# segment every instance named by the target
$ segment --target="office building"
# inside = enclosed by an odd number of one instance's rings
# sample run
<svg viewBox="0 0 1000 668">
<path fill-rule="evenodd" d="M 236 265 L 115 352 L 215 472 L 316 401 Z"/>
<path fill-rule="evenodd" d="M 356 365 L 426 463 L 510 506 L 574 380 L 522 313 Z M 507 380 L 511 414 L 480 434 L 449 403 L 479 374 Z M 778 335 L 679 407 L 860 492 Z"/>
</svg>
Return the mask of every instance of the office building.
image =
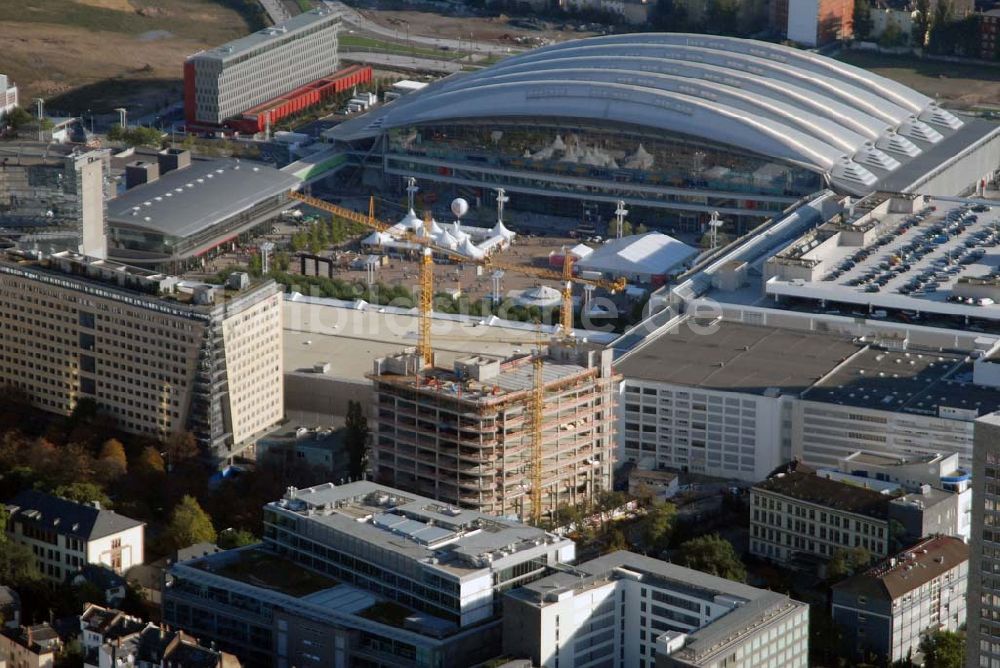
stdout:
<svg viewBox="0 0 1000 668">
<path fill-rule="evenodd" d="M 796 458 L 818 468 L 837 469 L 840 460 L 861 449 L 866 453 L 908 459 L 958 454 L 958 467 L 969 467 L 972 460 L 972 435 L 975 417 L 1000 409 L 1000 392 L 990 376 L 979 371 L 995 356 L 981 349 L 959 350 L 920 345 L 889 336 L 860 337 L 828 327 L 798 328 L 721 319 L 711 321 L 686 316 L 657 332 L 617 360 L 617 368 L 626 378 L 621 388 L 619 426 L 620 458 L 646 469 L 666 468 L 757 482 L 784 462 Z M 982 344 L 989 350 L 995 342 Z"/>
<path fill-rule="evenodd" d="M 735 667 L 783 666 L 801 668 L 808 665 L 808 606 L 783 595 L 621 550 L 566 569 L 508 593 L 504 598 L 504 655 L 529 659 L 536 666 L 605 666 L 611 668 Z"/>
<path fill-rule="evenodd" d="M 324 135 L 347 156 L 359 152 L 374 158 L 360 166 L 366 181 L 402 191 L 409 176 L 459 191 L 481 189 L 488 199 L 492 189 L 502 185 L 518 208 L 578 218 L 585 203 L 609 220 L 619 199 L 629 202 L 630 221 L 700 230 L 716 210 L 736 229 L 747 229 L 828 185 L 841 194 L 863 195 L 879 190 L 898 190 L 954 168 L 968 174 L 967 185 L 984 175 L 983 162 L 969 156 L 981 149 L 995 162 L 1000 150 L 1000 133 L 992 123 L 944 111 L 930 98 L 887 78 L 821 55 L 777 44 L 714 35 L 646 33 L 609 35 L 561 42 L 519 54 L 477 71 L 453 76 L 329 129 Z M 566 109 L 573 109 L 573 123 L 566 123 Z"/>
<path fill-rule="evenodd" d="M 205 257 L 220 248 L 265 229 L 269 233 L 271 221 L 289 206 L 288 192 L 299 187 L 300 180 L 268 165 L 238 159 L 192 160 L 189 152 L 167 148 L 156 155 L 156 162 L 150 160 L 128 166 L 134 174 L 132 187 L 108 202 L 108 255 L 113 260 L 158 271 L 174 272 L 203 265 Z"/>
<path fill-rule="evenodd" d="M 784 24 L 775 26 L 786 35 L 788 40 L 807 47 L 823 46 L 831 42 L 850 38 L 853 33 L 853 22 L 854 0 L 776 0 L 774 4 L 778 6 L 771 9 L 773 16 L 780 16 L 784 18 Z"/>
<path fill-rule="evenodd" d="M 967 622 L 967 667 L 972 668 L 990 668 L 1000 665 L 1000 415 L 994 414 L 978 418 L 975 427 L 975 444 L 972 470 L 974 503 L 972 517 Z"/>
<path fill-rule="evenodd" d="M 957 536 L 968 542 L 971 532 L 972 496 L 971 472 L 959 467 L 957 454 L 924 456 L 911 458 L 885 455 L 858 451 L 840 460 L 838 469 L 821 469 L 817 472 L 820 476 L 894 495 L 893 503 L 898 511 L 896 519 L 904 524 L 908 534 L 914 538 L 937 534 Z"/>
<path fill-rule="evenodd" d="M 831 615 L 842 636 L 845 655 L 860 661 L 868 661 L 872 655 L 889 664 L 907 661 L 920 652 L 920 643 L 927 634 L 940 630 L 956 632 L 965 625 L 969 548 L 962 540 L 952 537 L 931 537 L 865 571 L 832 586 Z"/>
<path fill-rule="evenodd" d="M 341 20 L 339 14 L 324 7 L 308 11 L 277 25 L 271 26 L 218 47 L 189 56 L 184 65 L 185 118 L 189 125 L 218 125 L 254 107 L 336 71 L 339 67 L 337 35 Z"/>
<path fill-rule="evenodd" d="M 794 563 L 805 566 L 828 560 L 839 551 L 862 547 L 875 559 L 886 557 L 890 550 L 889 517 L 889 497 L 880 493 L 820 477 L 801 466 L 787 472 L 779 472 L 751 488 L 750 498 L 750 554 L 780 563 Z"/>
<path fill-rule="evenodd" d="M 2 119 L 19 105 L 18 90 L 17 86 L 11 81 L 7 75 L 0 74 L 0 119 Z"/>
<path fill-rule="evenodd" d="M 533 356 L 524 354 L 504 359 L 475 356 L 457 359 L 452 369 L 423 369 L 417 354 L 409 352 L 376 360 L 370 377 L 374 385 L 372 469 L 376 481 L 453 504 L 491 514 L 530 518 L 533 440 L 530 416 L 534 400 Z M 620 377 L 612 369 L 610 351 L 585 343 L 569 345 L 553 340 L 543 361 L 544 404 L 541 419 L 541 512 L 545 515 L 560 507 L 592 504 L 600 491 L 610 489 L 614 455 L 614 388 Z"/>
<path fill-rule="evenodd" d="M 25 490 L 13 498 L 7 505 L 9 515 L 7 531 L 10 540 L 31 547 L 39 572 L 51 581 L 62 583 L 87 564 L 98 564 L 120 574 L 144 561 L 144 523 L 102 508 L 99 503 L 81 504 L 34 490 Z"/>
<path fill-rule="evenodd" d="M 8 229 L 7 233 L 27 247 L 45 250 L 69 250 L 104 258 L 106 244 L 105 200 L 113 191 L 110 175 L 111 159 L 109 150 L 86 150 L 48 143 L 19 141 L 0 146 L 0 225 Z"/>
<path fill-rule="evenodd" d="M 199 441 L 206 459 L 219 464 L 236 457 L 282 419 L 281 293 L 274 281 L 255 281 L 243 286 L 232 277 L 227 287 L 202 284 L 68 252 L 45 255 L 10 252 L 0 257 L 0 322 L 5 333 L 0 343 L 0 382 L 25 392 L 37 408 L 68 416 L 83 396 L 91 399 L 125 431 L 163 439 L 176 432 L 191 431 Z"/>
<path fill-rule="evenodd" d="M 500 593 L 547 575 L 549 567 L 574 560 L 574 542 L 522 524 L 455 507 L 370 482 L 357 482 L 339 486 L 328 484 L 301 490 L 290 488 L 283 499 L 266 505 L 263 543 L 176 564 L 169 571 L 163 598 L 164 620 L 238 655 L 250 666 L 298 666 L 307 661 L 325 665 L 385 665 L 430 667 L 474 664 L 500 653 Z"/>
</svg>

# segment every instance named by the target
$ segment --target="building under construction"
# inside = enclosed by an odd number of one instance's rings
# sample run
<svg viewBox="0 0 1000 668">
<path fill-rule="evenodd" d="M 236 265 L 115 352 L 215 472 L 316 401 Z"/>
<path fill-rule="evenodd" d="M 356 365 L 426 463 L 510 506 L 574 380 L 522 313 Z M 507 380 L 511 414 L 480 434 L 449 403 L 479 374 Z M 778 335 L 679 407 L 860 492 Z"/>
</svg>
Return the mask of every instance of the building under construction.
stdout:
<svg viewBox="0 0 1000 668">
<path fill-rule="evenodd" d="M 481 512 L 537 520 L 560 506 L 585 504 L 593 500 L 598 492 L 611 487 L 614 447 L 614 387 L 619 378 L 612 369 L 610 351 L 588 344 L 565 344 L 553 341 L 544 357 L 523 355 L 501 360 L 476 356 L 455 360 L 453 370 L 424 365 L 415 350 L 374 360 L 375 409 L 371 465 L 376 481 Z M 540 513 L 532 508 L 532 498 L 538 499 Z M 537 475 L 533 463 L 536 457 L 541 461 Z M 540 481 L 538 494 L 534 493 L 535 481 Z"/>
</svg>

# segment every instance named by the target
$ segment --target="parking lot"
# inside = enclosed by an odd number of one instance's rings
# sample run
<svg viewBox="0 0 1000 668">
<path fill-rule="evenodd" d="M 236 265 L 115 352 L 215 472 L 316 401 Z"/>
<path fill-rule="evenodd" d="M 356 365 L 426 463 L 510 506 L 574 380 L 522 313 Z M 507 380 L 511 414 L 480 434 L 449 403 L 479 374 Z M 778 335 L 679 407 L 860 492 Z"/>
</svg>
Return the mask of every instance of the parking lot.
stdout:
<svg viewBox="0 0 1000 668">
<path fill-rule="evenodd" d="M 963 206 L 930 206 L 913 215 L 903 216 L 873 244 L 861 249 L 842 247 L 843 256 L 834 260 L 834 269 L 823 278 L 823 282 L 852 289 L 857 292 L 902 295 L 929 301 L 963 301 L 951 294 L 951 289 L 960 277 L 988 278 L 1000 276 L 998 257 L 990 250 L 1000 243 L 1000 224 L 995 213 L 983 205 Z M 975 300 L 969 299 L 964 302 L 969 305 L 988 306 L 994 302 L 988 299 Z"/>
</svg>

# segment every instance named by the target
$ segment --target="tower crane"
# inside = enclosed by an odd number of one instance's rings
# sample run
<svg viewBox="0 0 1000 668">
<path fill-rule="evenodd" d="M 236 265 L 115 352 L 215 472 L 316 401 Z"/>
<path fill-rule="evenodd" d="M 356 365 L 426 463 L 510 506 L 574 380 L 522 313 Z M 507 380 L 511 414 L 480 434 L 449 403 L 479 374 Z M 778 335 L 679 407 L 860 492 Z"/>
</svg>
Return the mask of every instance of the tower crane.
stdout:
<svg viewBox="0 0 1000 668">
<path fill-rule="evenodd" d="M 624 279 L 607 280 L 580 277 L 573 274 L 573 257 L 569 250 L 565 253 L 561 272 L 507 263 L 491 258 L 471 258 L 435 244 L 430 238 L 413 236 L 411 240 L 421 246 L 419 281 L 420 291 L 418 306 L 419 322 L 417 352 L 425 368 L 433 363 L 433 350 L 431 340 L 431 316 L 433 305 L 433 254 L 437 253 L 458 262 L 476 264 L 496 270 L 503 270 L 544 279 L 561 281 L 561 334 L 565 341 L 572 338 L 573 320 L 572 283 L 578 283 L 603 288 L 613 293 L 623 290 L 626 284 Z M 536 526 L 540 523 L 542 515 L 544 405 L 545 401 L 543 342 L 539 339 L 532 361 L 532 385 L 527 407 L 530 420 L 531 465 L 530 512 L 531 522 Z M 379 231 L 384 231 L 392 226 L 374 217 L 374 197 L 370 198 L 368 216 L 297 192 L 289 192 L 290 197 L 316 208 Z M 431 220 L 429 212 L 424 219 L 425 230 L 430 228 Z M 503 199 L 499 201 L 498 207 L 502 207 Z"/>
</svg>

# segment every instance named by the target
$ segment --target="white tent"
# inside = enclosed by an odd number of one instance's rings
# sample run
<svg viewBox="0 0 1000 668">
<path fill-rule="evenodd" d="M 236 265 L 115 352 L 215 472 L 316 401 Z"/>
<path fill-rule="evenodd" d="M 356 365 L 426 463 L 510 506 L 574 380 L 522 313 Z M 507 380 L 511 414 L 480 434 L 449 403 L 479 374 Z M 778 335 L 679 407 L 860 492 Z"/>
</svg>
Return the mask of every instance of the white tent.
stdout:
<svg viewBox="0 0 1000 668">
<path fill-rule="evenodd" d="M 651 282 L 653 277 L 674 273 L 688 260 L 698 253 L 696 249 L 668 235 L 656 232 L 652 232 L 641 235 L 632 236 L 611 240 L 577 262 L 576 266 L 582 271 L 598 271 L 602 273 L 629 278 L 642 282 Z"/>
<path fill-rule="evenodd" d="M 460 223 L 456 222 L 452 223 L 450 233 L 455 238 L 458 243 L 463 243 L 469 239 L 469 235 L 462 229 Z"/>
<path fill-rule="evenodd" d="M 569 249 L 569 253 L 573 255 L 577 260 L 585 258 L 589 256 L 593 252 L 592 248 L 581 243 L 576 245 Z"/>
<path fill-rule="evenodd" d="M 514 298 L 515 303 L 524 306 L 536 306 L 544 308 L 559 305 L 562 297 L 561 293 L 557 290 L 548 286 L 541 285 L 525 290 Z"/>
<path fill-rule="evenodd" d="M 442 229 L 439 234 L 433 236 L 436 244 L 443 247 L 453 250 L 458 246 L 458 241 L 446 230 Z"/>
<path fill-rule="evenodd" d="M 369 246 L 381 246 L 389 242 L 393 241 L 393 237 L 387 233 L 376 231 L 374 231 L 362 240 L 362 245 Z"/>
<path fill-rule="evenodd" d="M 510 241 L 516 236 L 515 232 L 511 231 L 504 226 L 503 222 L 498 220 L 492 229 L 491 232 L 493 236 L 500 236 Z"/>
<path fill-rule="evenodd" d="M 467 235 L 466 235 L 458 250 L 461 254 L 474 259 L 480 259 L 485 256 L 485 252 L 478 248 Z"/>
<path fill-rule="evenodd" d="M 444 231 L 440 224 L 436 220 L 432 218 L 430 222 L 429 229 L 430 234 L 433 238 L 441 234 L 440 233 Z"/>
<path fill-rule="evenodd" d="M 502 249 L 508 245 L 508 241 L 505 237 L 497 235 L 489 238 L 476 245 L 480 250 L 487 254 Z"/>
</svg>

